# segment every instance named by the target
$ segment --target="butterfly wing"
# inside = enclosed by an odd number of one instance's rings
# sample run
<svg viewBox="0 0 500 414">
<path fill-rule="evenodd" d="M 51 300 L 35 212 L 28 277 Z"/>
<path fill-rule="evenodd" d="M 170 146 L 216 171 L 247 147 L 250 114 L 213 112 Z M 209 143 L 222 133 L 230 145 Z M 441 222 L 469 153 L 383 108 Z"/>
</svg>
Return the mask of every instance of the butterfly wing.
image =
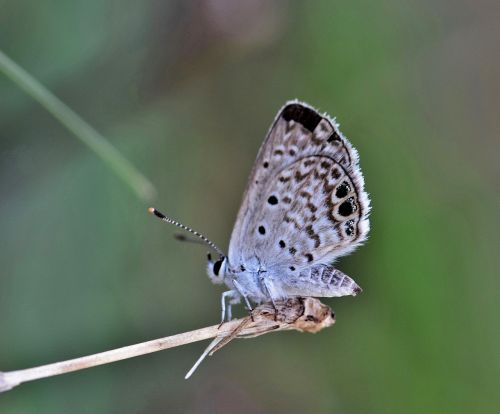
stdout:
<svg viewBox="0 0 500 414">
<path fill-rule="evenodd" d="M 339 131 L 335 122 L 304 103 L 294 101 L 286 104 L 279 112 L 259 152 L 251 173 L 230 241 L 228 260 L 232 267 L 258 262 L 260 268 L 275 274 L 280 273 L 282 277 L 291 276 L 302 269 L 319 264 L 329 264 L 337 257 L 351 251 L 366 239 L 369 228 L 369 201 L 364 189 L 364 181 L 358 165 L 358 153 Z"/>
</svg>

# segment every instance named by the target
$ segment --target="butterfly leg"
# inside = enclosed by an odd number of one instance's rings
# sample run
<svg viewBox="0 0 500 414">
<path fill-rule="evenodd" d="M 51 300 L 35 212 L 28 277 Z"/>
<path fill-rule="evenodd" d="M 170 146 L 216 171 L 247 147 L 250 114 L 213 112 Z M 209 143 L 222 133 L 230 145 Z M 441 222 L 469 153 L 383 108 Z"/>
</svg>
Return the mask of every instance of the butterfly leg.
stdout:
<svg viewBox="0 0 500 414">
<path fill-rule="evenodd" d="M 274 309 L 275 313 L 275 321 L 277 320 L 278 310 L 277 311 L 276 301 L 272 293 L 271 292 L 273 287 L 272 282 L 267 279 L 266 278 L 261 276 L 260 278 L 260 282 L 261 282 L 266 292 L 270 299 Z"/>
<path fill-rule="evenodd" d="M 247 307 L 247 309 L 250 313 L 250 314 L 252 321 L 254 321 L 253 314 L 253 309 L 248 298 L 243 289 L 241 285 L 234 279 L 232 280 L 235 287 L 240 296 L 244 298 L 245 303 Z"/>
<path fill-rule="evenodd" d="M 233 278 L 233 283 L 237 291 L 240 295 L 240 296 L 244 298 L 246 305 L 249 311 L 252 311 L 253 309 L 250 303 L 248 298 L 244 292 L 242 286 L 234 279 Z"/>
<path fill-rule="evenodd" d="M 226 298 L 229 297 L 230 299 L 227 309 L 228 322 L 232 317 L 232 308 L 231 310 L 232 303 L 232 299 L 233 301 L 237 292 L 233 290 L 229 290 L 222 293 L 221 298 L 221 322 L 219 326 L 220 328 L 226 319 Z"/>
</svg>

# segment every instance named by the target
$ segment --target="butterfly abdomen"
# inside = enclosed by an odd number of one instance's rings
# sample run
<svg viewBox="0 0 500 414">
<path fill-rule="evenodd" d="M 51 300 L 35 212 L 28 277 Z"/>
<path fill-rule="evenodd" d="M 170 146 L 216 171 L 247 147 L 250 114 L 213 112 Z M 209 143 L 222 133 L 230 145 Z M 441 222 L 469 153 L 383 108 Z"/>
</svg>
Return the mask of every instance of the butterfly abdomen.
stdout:
<svg viewBox="0 0 500 414">
<path fill-rule="evenodd" d="M 308 295 L 322 297 L 336 297 L 350 295 L 355 296 L 363 290 L 350 277 L 332 266 L 320 264 L 301 270 L 297 277 L 289 278 L 285 278 L 284 283 L 284 290 L 290 295 L 303 296 Z"/>
</svg>

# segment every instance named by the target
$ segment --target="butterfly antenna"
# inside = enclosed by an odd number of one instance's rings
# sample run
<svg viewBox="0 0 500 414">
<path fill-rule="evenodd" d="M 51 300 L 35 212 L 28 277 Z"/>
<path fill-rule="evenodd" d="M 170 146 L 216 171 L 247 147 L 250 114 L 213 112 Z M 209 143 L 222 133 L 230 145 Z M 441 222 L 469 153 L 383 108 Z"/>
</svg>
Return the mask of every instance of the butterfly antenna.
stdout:
<svg viewBox="0 0 500 414">
<path fill-rule="evenodd" d="M 174 233 L 174 237 L 177 241 L 191 243 L 196 244 L 205 245 L 205 242 L 197 238 L 193 238 L 185 235 L 186 234 L 180 233 Z"/>
<path fill-rule="evenodd" d="M 177 227 L 189 232 L 200 239 L 209 246 L 222 256 L 226 256 L 221 249 L 210 240 L 206 237 L 200 233 L 181 223 L 166 216 L 162 213 L 156 209 L 151 207 L 147 211 L 159 218 L 163 221 L 167 223 L 175 225 Z"/>
</svg>

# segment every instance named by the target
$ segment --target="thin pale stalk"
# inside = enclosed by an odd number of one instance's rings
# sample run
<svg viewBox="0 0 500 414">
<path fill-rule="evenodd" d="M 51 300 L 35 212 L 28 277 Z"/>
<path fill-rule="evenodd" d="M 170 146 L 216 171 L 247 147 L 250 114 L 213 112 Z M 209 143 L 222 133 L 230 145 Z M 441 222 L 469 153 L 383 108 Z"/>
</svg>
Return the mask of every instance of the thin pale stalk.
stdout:
<svg viewBox="0 0 500 414">
<path fill-rule="evenodd" d="M 96 354 L 40 366 L 26 369 L 0 373 L 0 392 L 9 390 L 22 383 L 93 367 L 171 348 L 211 338 L 231 332 L 242 321 L 233 321 L 225 324 L 219 330 L 217 325 L 154 340 L 124 347 Z"/>
<path fill-rule="evenodd" d="M 267 333 L 288 330 L 295 330 L 314 333 L 333 324 L 334 318 L 330 308 L 314 298 L 292 298 L 285 301 L 276 303 L 276 308 L 271 304 L 263 304 L 254 309 L 250 316 L 225 323 L 221 326 L 217 325 L 112 350 L 92 355 L 26 369 L 7 372 L 0 372 L 0 392 L 7 391 L 22 383 L 88 368 L 134 357 L 175 347 L 211 338 L 218 338 L 207 349 L 186 377 L 191 374 L 205 356 L 216 351 L 236 337 L 253 337 Z"/>
</svg>

